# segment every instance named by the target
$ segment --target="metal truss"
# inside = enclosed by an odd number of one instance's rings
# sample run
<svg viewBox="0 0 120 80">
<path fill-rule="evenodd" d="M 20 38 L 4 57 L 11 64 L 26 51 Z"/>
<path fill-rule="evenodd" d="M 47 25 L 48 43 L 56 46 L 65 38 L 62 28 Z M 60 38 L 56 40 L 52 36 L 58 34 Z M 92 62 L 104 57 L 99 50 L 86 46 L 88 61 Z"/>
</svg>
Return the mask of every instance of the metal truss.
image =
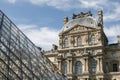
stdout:
<svg viewBox="0 0 120 80">
<path fill-rule="evenodd" d="M 1 10 L 0 12 L 0 80 L 66 80 L 66 77 L 64 76 L 56 70 L 56 68 L 53 64 L 48 58 L 44 56 L 42 52 L 28 39 L 16 26 Z"/>
</svg>

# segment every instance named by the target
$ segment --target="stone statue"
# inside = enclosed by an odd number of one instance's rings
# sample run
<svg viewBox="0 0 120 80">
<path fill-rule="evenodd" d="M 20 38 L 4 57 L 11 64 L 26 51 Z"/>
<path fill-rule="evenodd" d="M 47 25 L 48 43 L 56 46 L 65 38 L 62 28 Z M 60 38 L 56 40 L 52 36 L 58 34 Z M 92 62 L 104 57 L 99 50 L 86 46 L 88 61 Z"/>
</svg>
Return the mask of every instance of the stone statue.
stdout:
<svg viewBox="0 0 120 80">
<path fill-rule="evenodd" d="M 83 18 L 83 17 L 92 16 L 91 11 L 85 13 L 81 12 L 80 14 L 73 14 L 73 15 L 72 19 Z"/>
</svg>

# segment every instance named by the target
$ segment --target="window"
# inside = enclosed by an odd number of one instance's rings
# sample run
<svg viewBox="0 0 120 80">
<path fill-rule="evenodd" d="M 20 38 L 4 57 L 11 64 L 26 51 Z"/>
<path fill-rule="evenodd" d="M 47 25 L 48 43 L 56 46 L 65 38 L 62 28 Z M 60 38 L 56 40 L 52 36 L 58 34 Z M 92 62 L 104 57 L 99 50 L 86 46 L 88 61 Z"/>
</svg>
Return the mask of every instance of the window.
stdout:
<svg viewBox="0 0 120 80">
<path fill-rule="evenodd" d="M 110 72 L 109 71 L 108 61 L 107 63 L 106 61 L 106 73 Z"/>
<path fill-rule="evenodd" d="M 113 65 L 113 72 L 117 72 L 118 71 L 117 64 L 115 62 Z"/>
<path fill-rule="evenodd" d="M 67 37 L 64 41 L 64 46 L 65 48 L 68 47 L 68 41 Z"/>
<path fill-rule="evenodd" d="M 90 40 L 91 42 L 91 44 L 95 44 L 95 37 L 96 36 L 92 35 Z"/>
<path fill-rule="evenodd" d="M 116 52 L 112 52 L 112 57 L 116 57 Z"/>
<path fill-rule="evenodd" d="M 94 56 L 95 54 L 95 50 L 92 50 L 92 51 L 91 55 Z"/>
<path fill-rule="evenodd" d="M 77 61 L 75 65 L 75 73 L 78 74 L 82 74 L 82 63 L 79 61 Z"/>
<path fill-rule="evenodd" d="M 64 74 L 67 74 L 67 63 L 65 62 L 63 66 L 63 70 Z"/>
<path fill-rule="evenodd" d="M 85 80 L 88 80 L 86 77 Z"/>
<path fill-rule="evenodd" d="M 92 74 L 95 74 L 96 72 L 96 62 L 94 61 L 92 61 Z"/>
<path fill-rule="evenodd" d="M 82 45 L 82 41 L 81 37 L 78 37 L 77 41 L 77 45 L 80 46 Z"/>
<path fill-rule="evenodd" d="M 67 53 L 64 53 L 64 58 L 67 58 Z"/>
</svg>

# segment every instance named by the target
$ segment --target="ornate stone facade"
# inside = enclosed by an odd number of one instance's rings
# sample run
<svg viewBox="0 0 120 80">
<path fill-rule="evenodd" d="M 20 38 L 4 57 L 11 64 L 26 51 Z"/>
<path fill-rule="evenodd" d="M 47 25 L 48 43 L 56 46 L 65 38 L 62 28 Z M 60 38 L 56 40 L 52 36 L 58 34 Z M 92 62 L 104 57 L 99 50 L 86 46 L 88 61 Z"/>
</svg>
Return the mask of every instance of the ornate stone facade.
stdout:
<svg viewBox="0 0 120 80">
<path fill-rule="evenodd" d="M 45 55 L 57 66 L 59 70 L 63 73 L 71 80 L 71 79 L 76 80 L 120 80 L 120 36 L 118 36 L 118 43 L 114 44 L 108 44 L 108 40 L 104 32 L 103 27 L 103 15 L 101 10 L 99 10 L 98 13 L 98 20 L 97 20 L 91 16 L 93 15 L 90 12 L 86 13 L 81 13 L 77 15 L 74 14 L 72 20 L 68 20 L 68 17 L 65 17 L 64 20 L 64 25 L 62 30 L 59 34 L 59 45 L 57 50 L 54 45 L 52 51 L 46 52 L 45 51 Z"/>
</svg>

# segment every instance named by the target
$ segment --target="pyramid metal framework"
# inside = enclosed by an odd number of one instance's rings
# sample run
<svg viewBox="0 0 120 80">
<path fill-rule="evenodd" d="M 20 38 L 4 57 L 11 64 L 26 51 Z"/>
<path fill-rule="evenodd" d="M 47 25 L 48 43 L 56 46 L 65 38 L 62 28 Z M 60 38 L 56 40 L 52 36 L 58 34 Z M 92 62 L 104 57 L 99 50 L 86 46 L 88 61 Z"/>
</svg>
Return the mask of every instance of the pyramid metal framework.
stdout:
<svg viewBox="0 0 120 80">
<path fill-rule="evenodd" d="M 1 10 L 0 12 L 0 80 L 67 80 L 67 78 L 57 70 L 57 69 L 49 59 L 43 55 L 43 53 L 29 40 L 16 26 Z"/>
</svg>

